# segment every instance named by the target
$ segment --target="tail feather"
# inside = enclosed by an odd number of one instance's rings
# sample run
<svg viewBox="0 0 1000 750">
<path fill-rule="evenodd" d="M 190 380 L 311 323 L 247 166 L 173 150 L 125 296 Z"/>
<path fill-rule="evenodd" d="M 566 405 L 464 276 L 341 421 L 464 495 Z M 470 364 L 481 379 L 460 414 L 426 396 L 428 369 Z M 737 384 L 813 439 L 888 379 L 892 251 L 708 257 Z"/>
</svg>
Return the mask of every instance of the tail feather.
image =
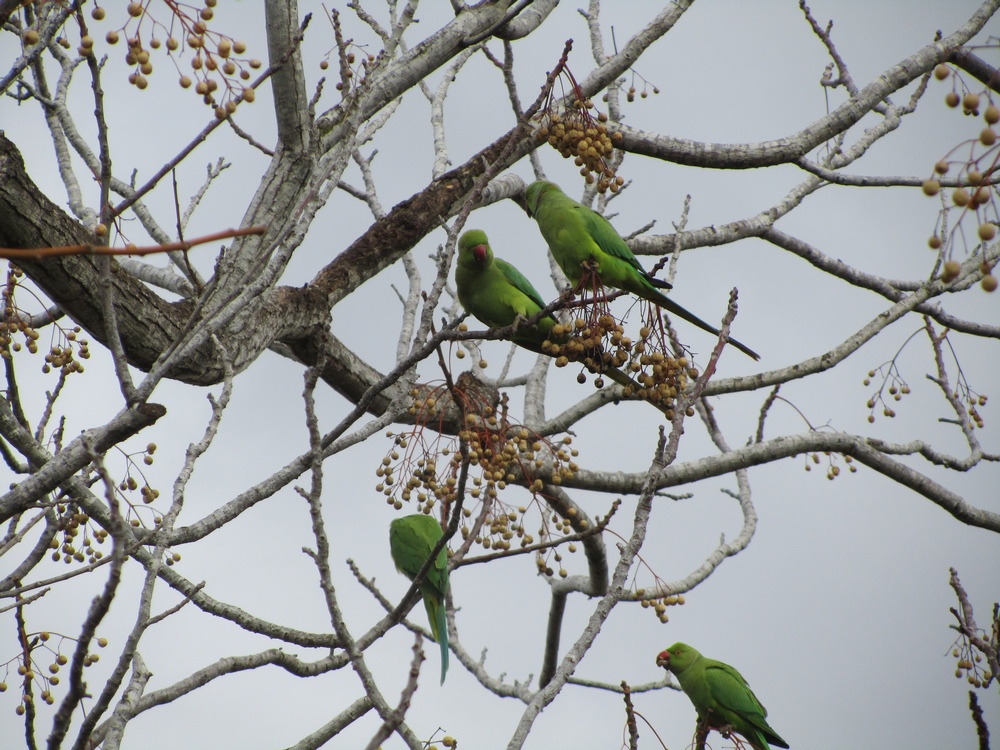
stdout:
<svg viewBox="0 0 1000 750">
<path fill-rule="evenodd" d="M 752 725 L 746 728 L 755 736 L 746 736 L 756 750 L 770 750 L 771 745 L 786 749 L 790 746 L 770 726 L 763 717 L 755 716 L 747 718 Z"/>
<path fill-rule="evenodd" d="M 444 605 L 442 601 L 425 595 L 424 602 L 434 640 L 439 644 L 441 653 L 441 672 L 440 683 L 444 684 L 449 662 L 449 654 L 447 625 Z"/>
<path fill-rule="evenodd" d="M 669 282 L 647 274 L 644 274 L 645 277 L 650 284 L 659 289 L 671 290 L 674 286 Z"/>
<path fill-rule="evenodd" d="M 641 296 L 645 299 L 672 313 L 705 331 L 717 336 L 721 333 L 718 329 L 695 315 L 661 293 L 654 288 L 647 288 Z M 760 355 L 734 338 L 729 338 L 729 343 L 756 361 L 760 359 Z"/>
</svg>

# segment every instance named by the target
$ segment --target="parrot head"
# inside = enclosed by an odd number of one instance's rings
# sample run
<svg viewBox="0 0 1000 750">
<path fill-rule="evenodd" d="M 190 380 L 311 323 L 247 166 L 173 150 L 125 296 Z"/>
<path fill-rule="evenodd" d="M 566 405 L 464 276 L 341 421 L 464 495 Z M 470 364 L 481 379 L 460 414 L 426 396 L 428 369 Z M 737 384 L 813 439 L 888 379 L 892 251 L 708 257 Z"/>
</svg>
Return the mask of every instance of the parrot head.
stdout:
<svg viewBox="0 0 1000 750">
<path fill-rule="evenodd" d="M 459 253 L 459 263 L 467 267 L 475 266 L 486 267 L 492 263 L 493 257 L 486 234 L 481 230 L 472 229 L 467 231 L 460 237 L 458 245 Z"/>
<path fill-rule="evenodd" d="M 676 674 L 682 672 L 694 662 L 701 655 L 697 651 L 686 644 L 679 642 L 658 654 L 656 658 L 656 664 Z"/>
<path fill-rule="evenodd" d="M 538 180 L 534 182 L 527 187 L 525 194 L 525 201 L 529 215 L 533 217 L 537 215 L 538 210 L 543 194 L 549 191 L 561 192 L 560 188 L 552 182 Z"/>
</svg>

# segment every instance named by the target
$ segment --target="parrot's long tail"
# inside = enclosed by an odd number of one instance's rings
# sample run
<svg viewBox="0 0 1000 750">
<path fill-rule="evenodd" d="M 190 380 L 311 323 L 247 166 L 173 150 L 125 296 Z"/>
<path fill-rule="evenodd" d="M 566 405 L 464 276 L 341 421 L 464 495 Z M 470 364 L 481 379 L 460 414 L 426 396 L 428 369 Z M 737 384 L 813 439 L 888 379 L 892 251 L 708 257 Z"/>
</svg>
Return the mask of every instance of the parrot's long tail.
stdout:
<svg viewBox="0 0 1000 750">
<path fill-rule="evenodd" d="M 441 672 L 440 683 L 444 684 L 449 662 L 449 655 L 448 634 L 444 603 L 443 600 L 437 608 L 437 619 L 438 641 L 441 652 Z"/>
<path fill-rule="evenodd" d="M 648 288 L 644 298 L 665 310 L 676 315 L 703 330 L 716 336 L 720 336 L 720 331 L 716 328 L 684 308 L 653 288 Z M 729 338 L 729 343 L 756 361 L 760 359 L 760 355 L 734 338 Z"/>
<path fill-rule="evenodd" d="M 424 601 L 433 636 L 440 646 L 441 654 L 441 685 L 444 682 L 448 667 L 449 659 L 448 634 L 444 602 L 425 595 Z"/>
</svg>

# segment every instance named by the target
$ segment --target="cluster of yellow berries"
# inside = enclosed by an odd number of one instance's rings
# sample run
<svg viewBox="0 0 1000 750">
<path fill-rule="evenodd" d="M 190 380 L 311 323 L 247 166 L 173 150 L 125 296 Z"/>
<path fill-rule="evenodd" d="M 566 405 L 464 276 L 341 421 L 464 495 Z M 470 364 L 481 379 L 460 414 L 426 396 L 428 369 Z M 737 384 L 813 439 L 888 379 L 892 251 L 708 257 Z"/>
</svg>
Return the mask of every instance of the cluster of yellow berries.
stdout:
<svg viewBox="0 0 1000 750">
<path fill-rule="evenodd" d="M 572 438 L 565 436 L 561 445 L 555 446 L 526 429 L 498 419 L 488 406 L 485 415 L 468 414 L 457 439 L 465 444 L 469 464 L 477 470 L 470 478 L 469 496 L 475 499 L 496 499 L 499 492 L 515 481 L 524 481 L 533 492 L 541 489 L 542 480 L 532 477 L 551 462 L 551 480 L 555 485 L 573 476 L 578 467 L 570 458 L 577 455 L 576 451 L 566 449 Z M 450 502 L 456 498 L 459 471 L 463 460 L 462 452 L 453 442 L 439 447 L 439 436 L 431 446 L 422 441 L 423 430 L 419 427 L 404 435 L 386 434 L 395 442 L 375 472 L 379 481 L 375 489 L 386 496 L 388 503 L 402 509 L 402 502 L 416 501 L 421 510 L 432 508 L 435 502 Z M 438 454 L 449 459 L 439 474 L 437 458 Z"/>
<path fill-rule="evenodd" d="M 682 594 L 670 595 L 650 599 L 645 597 L 645 590 L 641 588 L 635 591 L 634 597 L 640 600 L 641 607 L 647 609 L 652 609 L 658 620 L 662 623 L 667 623 L 669 619 L 667 612 L 668 607 L 681 605 L 685 605 L 685 598 Z"/>
<path fill-rule="evenodd" d="M 69 662 L 68 657 L 47 645 L 52 636 L 49 632 L 43 631 L 33 635 L 29 635 L 28 640 L 32 649 L 43 648 L 54 654 L 52 663 L 47 666 L 47 674 L 35 672 L 34 662 L 39 662 L 38 658 L 25 659 L 23 653 L 17 657 L 18 664 L 16 672 L 21 679 L 21 702 L 14 710 L 19 717 L 25 714 L 28 704 L 34 704 L 34 691 L 29 691 L 29 687 L 34 686 L 38 687 L 38 698 L 48 705 L 53 705 L 55 701 L 51 688 L 60 685 L 59 671 Z M 84 656 L 83 665 L 87 668 L 100 660 L 98 653 L 89 653 Z M 95 640 L 102 649 L 108 645 L 108 640 L 102 637 Z M 0 693 L 6 692 L 8 685 L 5 681 L 0 681 Z"/>
<path fill-rule="evenodd" d="M 876 394 L 867 400 L 866 405 L 870 412 L 868 419 L 868 423 L 874 423 L 875 419 L 874 410 L 879 403 L 883 405 L 883 417 L 894 418 L 897 414 L 885 401 L 882 390 L 888 381 L 887 393 L 895 403 L 901 401 L 902 397 L 911 393 L 911 389 L 898 373 L 894 364 L 891 364 L 885 380 Z M 878 370 L 869 370 L 863 381 L 863 385 L 869 386 L 876 375 L 882 368 Z"/>
<path fill-rule="evenodd" d="M 406 434 L 387 433 L 394 443 L 375 472 L 378 480 L 375 489 L 386 497 L 386 502 L 398 510 L 407 502 L 415 501 L 420 512 L 429 514 L 438 502 L 448 504 L 457 500 L 458 480 L 463 462 L 467 460 L 470 467 L 466 490 L 470 498 L 491 508 L 486 524 L 478 531 L 474 541 L 483 548 L 501 551 L 510 549 L 512 540 L 519 539 L 522 546 L 534 543 L 516 512 L 499 501 L 499 493 L 513 483 L 523 484 L 533 494 L 543 491 L 545 483 L 537 474 L 545 470 L 551 483 L 558 484 L 572 477 L 578 469 L 574 459 L 579 453 L 570 447 L 572 440 L 568 435 L 555 444 L 525 428 L 498 417 L 491 407 L 485 406 L 481 414 L 467 413 L 465 427 L 451 441 L 436 434 L 432 443 L 423 440 L 424 430 L 419 425 Z M 473 532 L 464 522 L 461 531 L 464 540 Z M 465 519 L 473 518 L 473 510 L 466 506 L 462 511 Z M 520 508 L 519 512 L 522 517 L 528 508 Z"/>
<path fill-rule="evenodd" d="M 491 505 L 489 516 L 472 541 L 483 549 L 498 552 L 509 551 L 515 538 L 519 542 L 521 548 L 535 543 L 535 537 L 525 529 L 526 517 L 529 510 L 528 506 L 521 506 L 516 509 L 497 500 Z M 459 528 L 463 540 L 468 540 L 474 530 L 464 520 Z M 463 519 L 468 519 L 473 516 L 473 510 L 463 507 Z M 541 531 L 539 532 L 545 541 L 550 538 Z"/>
<path fill-rule="evenodd" d="M 634 102 L 636 95 L 636 87 L 633 85 L 629 87 L 626 93 L 626 100 L 630 103 Z M 643 86 L 642 90 L 639 94 L 640 98 L 647 98 L 650 90 L 648 87 L 648 82 L 643 79 Z M 653 94 L 660 94 L 660 89 L 654 86 L 651 90 Z"/>
<path fill-rule="evenodd" d="M 12 264 L 8 271 L 6 283 L 2 291 L 2 300 L 3 318 L 0 322 L 0 356 L 8 360 L 16 353 L 25 349 L 31 354 L 37 354 L 40 331 L 31 325 L 29 316 L 26 320 L 17 306 L 15 299 L 15 293 L 20 280 L 23 276 L 23 271 Z M 89 341 L 77 338 L 82 329 L 78 326 L 66 331 L 56 324 L 55 328 L 61 341 L 57 344 L 53 344 L 49 352 L 45 355 L 42 369 L 43 373 L 49 373 L 54 368 L 59 368 L 65 374 L 76 372 L 83 372 L 84 368 L 76 356 L 82 359 L 90 359 Z M 23 336 L 23 344 L 15 339 L 17 335 Z M 73 349 L 74 343 L 78 349 Z"/>
<path fill-rule="evenodd" d="M 5 286 L 2 292 L 3 319 L 0 323 L 0 354 L 6 359 L 10 359 L 13 353 L 21 351 L 22 347 L 21 343 L 14 340 L 14 335 L 20 333 L 24 339 L 24 346 L 32 355 L 38 352 L 37 340 L 41 337 L 39 331 L 31 326 L 21 316 L 15 302 L 15 292 L 19 279 L 24 276 L 22 270 L 11 264 Z"/>
<path fill-rule="evenodd" d="M 840 475 L 841 470 L 837 462 L 837 455 L 830 452 L 824 452 L 828 462 L 828 467 L 826 475 L 827 479 L 832 481 Z M 819 464 L 821 460 L 819 453 L 812 453 L 806 459 L 804 469 L 809 473 L 812 469 L 812 464 Z M 844 454 L 843 458 L 851 473 L 857 473 L 857 468 L 853 462 L 853 457 Z"/>
<path fill-rule="evenodd" d="M 125 9 L 130 19 L 121 27 L 107 31 L 104 41 L 109 45 L 117 45 L 125 35 L 128 48 L 124 60 L 132 70 L 128 77 L 129 83 L 142 91 L 147 88 L 154 68 L 151 52 L 165 47 L 169 56 L 187 47 L 195 53 L 189 63 L 194 75 L 181 74 L 179 85 L 185 89 L 195 86 L 195 92 L 201 95 L 205 104 L 213 107 L 218 118 L 223 119 L 234 112 L 239 101 L 254 102 L 256 90 L 244 84 L 251 78 L 250 70 L 262 68 L 260 59 L 248 59 L 241 57 L 247 50 L 247 44 L 209 29 L 208 24 L 214 17 L 217 0 L 204 0 L 204 6 L 189 15 L 187 6 L 169 4 L 172 15 L 170 28 L 179 23 L 184 41 L 168 32 L 165 40 L 153 35 L 144 43 L 138 29 L 140 20 L 147 20 L 156 28 L 167 30 L 167 26 L 152 18 L 147 3 L 129 2 Z M 95 39 L 88 34 L 83 34 L 78 49 L 79 55 L 84 56 L 94 53 Z M 35 28 L 22 31 L 22 41 L 29 46 L 40 43 L 40 35 Z M 99 22 L 106 18 L 106 10 L 98 5 L 91 10 L 92 19 Z M 71 45 L 67 38 L 61 37 L 56 41 L 67 50 Z M 226 90 L 220 101 L 215 97 L 221 83 Z M 135 33 L 130 35 L 128 25 L 137 21 Z"/>
<path fill-rule="evenodd" d="M 986 405 L 988 398 L 985 394 L 973 394 L 969 393 L 967 397 L 968 409 L 968 414 L 975 425 L 981 429 L 984 427 L 984 419 L 976 407 L 981 407 Z"/>
<path fill-rule="evenodd" d="M 84 372 L 84 366 L 75 358 L 72 343 L 76 342 L 76 336 L 82 330 L 78 326 L 64 334 L 68 344 L 61 346 L 55 344 L 45 356 L 45 362 L 42 367 L 43 373 L 49 373 L 54 368 L 60 369 L 67 374 L 74 372 Z M 78 342 L 78 353 L 81 359 L 88 359 L 90 356 L 88 340 L 82 339 Z"/>
<path fill-rule="evenodd" d="M 572 472 L 559 457 L 567 455 L 563 449 L 552 449 L 549 442 L 497 415 L 489 404 L 466 404 L 465 426 L 455 438 L 448 439 L 436 433 L 431 443 L 424 440 L 425 426 L 437 407 L 437 399 L 432 396 L 422 398 L 415 388 L 410 394 L 415 400 L 409 411 L 425 416 L 410 432 L 403 434 L 386 433 L 394 442 L 375 473 L 379 480 L 376 490 L 386 496 L 388 502 L 400 510 L 403 501 L 417 500 L 419 506 L 454 500 L 458 482 L 457 477 L 463 461 L 463 445 L 470 465 L 478 469 L 476 476 L 471 477 L 472 487 L 468 492 L 475 500 L 485 496 L 492 499 L 509 483 L 518 480 L 531 481 L 532 466 L 539 468 L 545 465 L 542 454 L 534 455 L 549 446 L 548 456 L 555 460 L 553 480 L 557 483 L 565 476 L 572 476 Z M 439 474 L 436 456 L 447 457 L 447 464 Z M 407 477 L 401 484 L 398 475 Z"/>
<path fill-rule="evenodd" d="M 980 671 L 979 665 L 982 660 L 981 654 L 972 652 L 972 648 L 965 644 L 962 649 L 954 648 L 951 655 L 957 659 L 955 676 L 959 679 L 966 677 L 968 683 L 977 688 L 988 688 L 995 676 L 988 669 Z"/>
<path fill-rule="evenodd" d="M 543 121 L 535 136 L 540 141 L 546 141 L 565 158 L 572 158 L 588 184 L 595 184 L 599 193 L 605 193 L 609 190 L 616 194 L 625 180 L 617 176 L 608 161 L 614 151 L 614 143 L 621 140 L 622 136 L 617 132 L 609 135 L 606 125 L 607 115 L 600 112 L 596 119 L 588 111 L 595 106 L 590 99 L 582 100 L 576 99 L 567 114 L 561 115 L 556 112 L 543 113 Z"/>
<path fill-rule="evenodd" d="M 132 466 L 136 467 L 137 471 L 141 476 L 141 470 L 136 463 L 133 457 L 138 454 L 127 454 L 128 467 L 125 479 L 120 482 L 118 489 L 122 492 L 132 492 L 139 488 L 143 504 L 150 504 L 160 495 L 159 491 L 151 488 L 147 482 L 140 488 L 137 479 L 131 473 Z M 153 455 L 157 449 L 157 445 L 151 441 L 140 454 L 144 465 L 151 466 L 154 462 Z"/>
<path fill-rule="evenodd" d="M 672 408 L 678 395 L 686 388 L 689 380 L 696 380 L 700 372 L 691 365 L 686 357 L 675 358 L 665 351 L 662 343 L 652 336 L 652 329 L 645 326 L 640 330 L 640 340 L 635 344 L 634 351 L 635 356 L 629 366 L 628 371 L 639 386 L 638 390 L 631 386 L 625 386 L 623 390 L 625 396 L 635 396 L 666 408 L 665 415 L 668 419 L 673 419 Z M 692 412 L 689 408 L 687 416 L 692 416 Z"/>
<path fill-rule="evenodd" d="M 141 507 L 154 503 L 160 496 L 160 491 L 152 487 L 143 475 L 142 470 L 135 458 L 141 454 L 143 466 L 151 466 L 154 462 L 153 454 L 157 451 L 157 443 L 150 442 L 142 451 L 126 455 L 127 462 L 126 477 L 118 485 L 117 489 L 122 493 L 129 508 L 128 515 L 131 528 L 138 528 L 146 526 L 141 517 Z M 166 563 L 169 567 L 181 560 L 181 554 L 167 551 L 164 557 Z M 134 492 L 139 491 L 142 506 L 134 504 L 125 494 Z M 153 511 L 153 526 L 157 528 L 162 522 L 162 517 Z M 136 476 L 143 480 L 141 486 Z"/>
<path fill-rule="evenodd" d="M 74 562 L 93 564 L 103 558 L 103 552 L 94 546 L 103 544 L 109 534 L 104 528 L 95 528 L 91 534 L 88 530 L 89 519 L 88 515 L 71 506 L 68 511 L 60 511 L 59 528 L 61 539 L 53 537 L 49 544 L 52 550 L 51 559 L 57 563 L 60 559 L 68 565 Z M 77 539 L 82 533 L 82 539 Z"/>
<path fill-rule="evenodd" d="M 578 519 L 578 510 L 574 507 L 568 507 L 565 518 L 554 512 L 549 516 L 542 514 L 542 524 L 538 531 L 540 542 L 554 542 L 561 536 L 563 537 L 588 531 L 590 527 L 587 519 Z M 551 577 L 558 575 L 562 578 L 568 577 L 568 572 L 562 564 L 564 557 L 557 546 L 553 545 L 539 550 L 535 553 L 536 566 L 540 575 Z M 574 542 L 569 542 L 565 548 L 571 554 L 576 552 L 579 546 Z M 534 537 L 527 534 L 521 546 L 526 546 L 534 542 Z M 558 568 L 554 569 L 550 563 L 557 564 Z M 602 523 L 602 519 L 597 518 L 598 524 Z M 619 504 L 616 500 L 615 507 Z"/>
<path fill-rule="evenodd" d="M 570 323 L 553 325 L 549 338 L 542 345 L 543 351 L 553 357 L 557 367 L 564 367 L 572 362 L 582 364 L 590 371 L 599 374 L 593 384 L 600 389 L 605 385 L 603 375 L 610 369 L 623 369 L 633 382 L 624 386 L 623 395 L 627 398 L 639 398 L 661 406 L 668 410 L 690 379 L 698 378 L 697 370 L 690 367 L 687 358 L 675 358 L 667 351 L 666 342 L 656 333 L 660 330 L 657 320 L 640 328 L 638 342 L 626 335 L 623 325 L 608 310 L 606 299 L 596 294 L 592 301 L 587 301 L 584 317 L 577 317 Z M 578 376 L 578 383 L 586 382 L 587 376 L 581 372 Z"/>
<path fill-rule="evenodd" d="M 997 233 L 997 220 L 987 220 L 980 212 L 988 205 L 993 205 L 993 189 L 991 183 L 994 176 L 995 155 L 991 151 L 997 140 L 997 133 L 994 128 L 1000 121 L 1000 109 L 987 99 L 987 105 L 981 112 L 986 125 L 979 133 L 977 139 L 978 145 L 987 149 L 979 157 L 958 163 L 958 178 L 967 184 L 952 189 L 949 202 L 954 206 L 976 214 L 979 221 L 977 232 L 979 239 L 984 242 L 992 241 Z M 954 89 L 945 96 L 946 105 L 956 109 L 961 103 L 964 115 L 979 116 L 982 96 L 974 91 L 961 95 Z M 937 196 L 941 190 L 940 177 L 950 172 L 953 164 L 946 159 L 941 159 L 934 165 L 934 175 L 923 182 L 922 189 L 927 196 Z M 994 292 L 998 286 L 998 280 L 992 273 L 992 267 L 987 263 L 983 263 L 981 269 L 983 276 L 980 287 L 987 292 Z M 961 270 L 961 265 L 958 260 L 950 259 L 943 264 L 941 279 L 946 283 L 956 280 Z M 934 77 L 943 81 L 952 74 L 947 65 L 941 64 L 934 69 Z M 938 251 L 944 243 L 942 238 L 935 232 L 928 240 L 928 247 Z M 985 160 L 986 166 L 984 170 L 979 163 Z"/>
</svg>

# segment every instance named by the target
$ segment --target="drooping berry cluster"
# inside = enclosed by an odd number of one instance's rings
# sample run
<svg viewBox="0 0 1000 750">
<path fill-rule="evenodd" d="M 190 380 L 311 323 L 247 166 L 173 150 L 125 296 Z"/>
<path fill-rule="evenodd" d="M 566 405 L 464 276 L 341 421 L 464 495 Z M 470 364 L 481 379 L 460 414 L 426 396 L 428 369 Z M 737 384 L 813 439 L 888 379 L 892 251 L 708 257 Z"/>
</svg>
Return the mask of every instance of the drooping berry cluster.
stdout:
<svg viewBox="0 0 1000 750">
<path fill-rule="evenodd" d="M 870 386 L 873 378 L 881 375 L 882 381 L 877 390 L 867 401 L 866 405 L 870 412 L 868 418 L 868 423 L 875 423 L 875 408 L 880 404 L 883 406 L 882 415 L 888 418 L 894 418 L 896 413 L 886 400 L 886 396 L 890 397 L 893 402 L 900 402 L 903 396 L 910 394 L 911 390 L 899 371 L 894 360 L 869 371 L 863 381 L 863 385 Z"/>
<path fill-rule="evenodd" d="M 987 668 L 981 667 L 982 655 L 974 650 L 968 642 L 963 639 L 961 647 L 955 647 L 951 655 L 957 659 L 955 677 L 959 679 L 966 677 L 967 683 L 976 688 L 988 688 L 996 676 Z"/>
<path fill-rule="evenodd" d="M 659 308 L 645 301 L 637 303 L 644 319 L 636 340 L 626 334 L 626 318 L 617 318 L 612 314 L 609 296 L 597 274 L 586 274 L 579 288 L 588 289 L 588 295 L 574 303 L 579 313 L 571 322 L 554 325 L 549 340 L 542 344 L 543 351 L 553 357 L 558 368 L 577 362 L 596 375 L 594 387 L 602 388 L 607 376 L 622 385 L 624 397 L 641 399 L 659 406 L 669 418 L 673 418 L 671 407 L 690 380 L 698 377 L 698 371 L 691 367 L 687 357 L 674 357 Z M 578 382 L 584 383 L 588 377 L 582 371 L 578 376 Z"/>
<path fill-rule="evenodd" d="M 826 478 L 832 481 L 840 475 L 841 470 L 837 462 L 840 455 L 827 451 L 823 453 L 827 460 L 827 467 Z M 812 464 L 820 464 L 822 460 L 819 453 L 814 452 L 806 455 L 804 469 L 808 472 L 812 470 Z M 842 455 L 843 459 L 849 469 L 850 473 L 857 473 L 857 468 L 853 462 L 853 458 L 849 455 Z"/>
<path fill-rule="evenodd" d="M 98 548 L 107 538 L 109 534 L 105 529 L 98 527 L 90 529 L 89 517 L 76 506 L 59 504 L 59 532 L 50 542 L 52 560 L 56 562 L 61 560 L 68 565 L 74 562 L 93 564 L 104 557 L 103 551 Z"/>
<path fill-rule="evenodd" d="M 979 117 L 981 109 L 985 125 L 976 137 L 960 143 L 934 165 L 933 174 L 923 182 L 922 189 L 927 196 L 937 196 L 942 188 L 941 177 L 952 174 L 959 184 L 952 189 L 939 216 L 938 225 L 928 241 L 929 248 L 941 253 L 942 264 L 941 279 L 947 283 L 955 280 L 961 272 L 961 262 L 954 257 L 954 240 L 964 218 L 970 215 L 976 223 L 976 237 L 986 245 L 995 238 L 1000 217 L 993 186 L 1000 174 L 1000 147 L 997 143 L 996 127 L 1000 120 L 1000 109 L 992 102 L 990 89 L 985 89 L 980 93 L 968 89 L 963 80 L 945 64 L 935 67 L 934 76 L 940 82 L 952 78 L 952 89 L 944 96 L 947 107 L 956 108 L 961 104 L 965 116 Z M 982 290 L 994 292 L 999 284 L 990 263 L 984 262 L 980 264 Z M 959 219 L 945 235 L 945 217 L 951 209 L 960 210 Z"/>
<path fill-rule="evenodd" d="M 117 45 L 124 37 L 128 48 L 123 58 L 131 70 L 128 76 L 129 83 L 141 90 L 147 89 L 154 71 L 154 56 L 162 47 L 180 75 L 179 84 L 184 89 L 192 87 L 215 112 L 217 118 L 222 119 L 235 112 L 240 101 L 253 102 L 256 91 L 245 83 L 251 78 L 251 71 L 263 67 L 260 59 L 243 57 L 247 50 L 247 44 L 209 27 L 215 15 L 216 0 L 204 0 L 204 6 L 198 7 L 171 0 L 163 0 L 169 12 L 169 18 L 161 20 L 152 13 L 150 0 L 142 2 L 130 2 L 124 7 L 128 17 L 122 25 L 106 32 L 103 40 L 109 45 Z M 78 51 L 83 57 L 95 53 L 95 41 L 81 19 L 82 30 Z M 40 43 L 41 39 L 37 29 L 29 28 L 22 31 L 22 41 L 28 46 Z M 95 6 L 89 14 L 94 21 L 103 22 L 108 15 L 104 7 Z M 55 40 L 67 50 L 72 46 L 66 37 Z M 184 64 L 179 57 L 187 53 L 193 56 Z"/>
<path fill-rule="evenodd" d="M 536 134 L 538 141 L 546 141 L 565 158 L 572 158 L 588 184 L 595 184 L 599 193 L 617 192 L 624 183 L 624 178 L 617 176 L 610 160 L 615 148 L 614 143 L 621 140 L 621 133 L 609 133 L 606 124 L 607 114 L 599 113 L 596 120 L 589 111 L 595 107 L 590 99 L 577 99 L 566 113 L 547 111 L 542 114 L 541 124 Z"/>
<path fill-rule="evenodd" d="M 7 360 L 24 348 L 31 354 L 36 354 L 41 333 L 32 322 L 32 317 L 19 307 L 16 300 L 16 293 L 19 288 L 32 295 L 31 291 L 22 287 L 20 281 L 23 277 L 23 270 L 11 264 L 8 271 L 6 283 L 2 291 L 2 317 L 0 321 L 0 355 Z M 59 369 L 63 375 L 84 371 L 84 367 L 80 360 L 90 359 L 89 343 L 86 338 L 79 338 L 82 329 L 78 326 L 65 330 L 57 321 L 53 321 L 52 343 L 44 358 L 42 372 L 47 374 L 54 368 Z M 18 335 L 23 338 L 23 343 L 17 340 Z"/>
<path fill-rule="evenodd" d="M 61 680 L 59 674 L 62 668 L 69 663 L 69 659 L 62 651 L 64 642 L 74 643 L 76 639 L 66 636 L 57 635 L 58 642 L 54 649 L 52 645 L 53 634 L 47 631 L 29 633 L 22 629 L 19 634 L 23 649 L 19 654 L 0 666 L 8 670 L 15 665 L 20 689 L 20 701 L 14 712 L 19 716 L 23 716 L 30 705 L 34 705 L 36 698 L 48 705 L 53 705 L 55 701 L 52 689 L 60 684 Z M 90 651 L 83 657 L 83 666 L 88 667 L 100 660 L 100 655 L 96 652 Z M 6 692 L 9 686 L 6 678 L 0 678 L 0 693 Z M 108 645 L 108 639 L 101 637 L 94 640 L 101 649 Z M 39 665 L 52 658 L 45 671 L 39 670 Z"/>
<path fill-rule="evenodd" d="M 681 605 L 685 605 L 685 597 L 681 594 L 663 596 L 656 598 L 645 598 L 645 590 L 641 588 L 635 590 L 635 597 L 640 600 L 640 604 L 642 608 L 651 609 L 661 623 L 666 623 L 670 620 L 666 611 L 668 607 Z"/>
<path fill-rule="evenodd" d="M 456 436 L 449 437 L 427 428 L 436 412 L 439 399 L 446 395 L 442 385 L 440 390 L 420 399 L 416 389 L 411 393 L 417 415 L 413 429 L 403 434 L 386 433 L 394 442 L 375 472 L 378 479 L 375 489 L 386 497 L 386 501 L 398 510 L 407 502 L 416 501 L 418 511 L 429 513 L 440 503 L 447 507 L 457 500 L 463 467 L 467 467 L 466 495 L 488 511 L 483 527 L 474 531 L 465 519 L 479 518 L 479 512 L 473 507 L 463 507 L 463 524 L 460 530 L 464 539 L 474 532 L 475 542 L 486 549 L 503 550 L 511 548 L 511 540 L 518 538 L 524 546 L 534 541 L 513 509 L 501 501 L 500 493 L 513 483 L 525 486 L 534 496 L 543 491 L 546 481 L 558 485 L 577 472 L 576 451 L 570 447 L 573 438 L 566 436 L 555 442 L 537 435 L 525 427 L 510 421 L 505 412 L 498 412 L 490 405 L 466 401 L 464 427 Z"/>
</svg>

